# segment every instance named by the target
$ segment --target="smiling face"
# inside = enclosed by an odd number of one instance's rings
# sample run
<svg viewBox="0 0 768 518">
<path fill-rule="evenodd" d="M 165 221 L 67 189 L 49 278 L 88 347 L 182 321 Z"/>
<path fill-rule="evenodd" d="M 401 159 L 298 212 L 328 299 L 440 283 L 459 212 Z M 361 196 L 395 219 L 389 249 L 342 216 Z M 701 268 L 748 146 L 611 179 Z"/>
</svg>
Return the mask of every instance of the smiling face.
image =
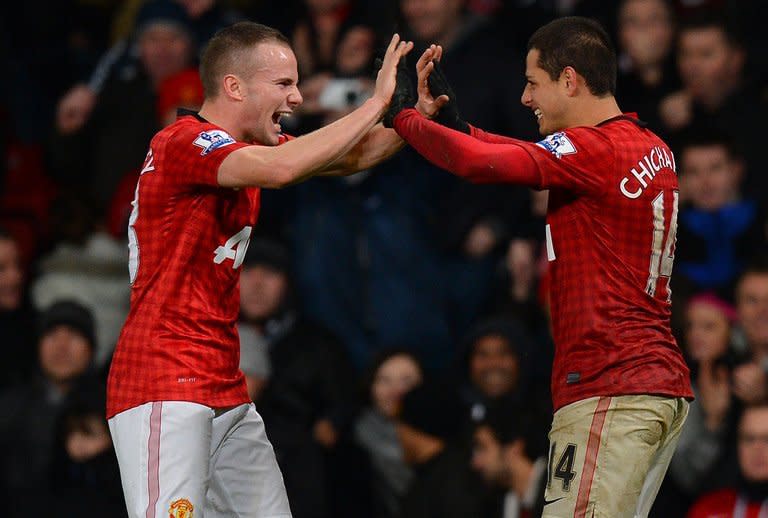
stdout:
<svg viewBox="0 0 768 518">
<path fill-rule="evenodd" d="M 240 80 L 239 91 L 242 107 L 242 114 L 246 140 L 268 145 L 277 145 L 282 131 L 280 124 L 281 117 L 292 113 L 303 101 L 298 86 L 297 60 L 292 50 L 284 42 L 268 41 L 257 45 L 245 55 L 251 60 L 251 67 L 241 77 L 233 76 Z"/>
<path fill-rule="evenodd" d="M 566 120 L 568 95 L 562 76 L 556 80 L 552 80 L 549 74 L 539 66 L 540 51 L 534 48 L 528 52 L 526 60 L 526 84 L 520 101 L 533 111 L 537 121 L 540 133 L 545 136 L 567 127 Z"/>
</svg>

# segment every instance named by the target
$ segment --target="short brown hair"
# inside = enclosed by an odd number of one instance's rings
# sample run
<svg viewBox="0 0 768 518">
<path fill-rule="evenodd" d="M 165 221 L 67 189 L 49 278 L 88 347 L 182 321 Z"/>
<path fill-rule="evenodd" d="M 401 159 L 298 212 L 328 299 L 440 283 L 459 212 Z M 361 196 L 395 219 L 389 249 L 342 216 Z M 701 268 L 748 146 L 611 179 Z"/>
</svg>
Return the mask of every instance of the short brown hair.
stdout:
<svg viewBox="0 0 768 518">
<path fill-rule="evenodd" d="M 617 61 L 615 51 L 605 30 L 597 21 L 582 17 L 564 17 L 555 20 L 539 28 L 531 37 L 528 43 L 528 51 L 536 49 L 540 52 L 538 65 L 547 72 L 552 80 L 557 80 L 565 67 L 571 66 L 584 78 L 591 93 L 597 96 L 615 94 L 616 88 Z"/>
<path fill-rule="evenodd" d="M 209 41 L 202 55 L 200 65 L 200 76 L 203 86 L 204 94 L 206 98 L 214 97 L 218 94 L 220 78 L 234 68 L 239 59 L 238 54 L 242 51 L 253 47 L 264 42 L 278 42 L 290 47 L 290 42 L 280 31 L 271 27 L 257 23 L 244 21 L 229 26 L 218 31 Z"/>
</svg>

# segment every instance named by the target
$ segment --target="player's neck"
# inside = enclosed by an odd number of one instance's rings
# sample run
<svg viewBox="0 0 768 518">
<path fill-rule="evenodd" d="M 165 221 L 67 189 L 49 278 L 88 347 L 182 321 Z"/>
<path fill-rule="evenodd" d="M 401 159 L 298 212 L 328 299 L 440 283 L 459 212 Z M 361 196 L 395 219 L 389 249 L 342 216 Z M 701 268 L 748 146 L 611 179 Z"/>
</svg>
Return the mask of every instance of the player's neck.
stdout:
<svg viewBox="0 0 768 518">
<path fill-rule="evenodd" d="M 597 97 L 591 96 L 578 104 L 575 108 L 573 114 L 574 116 L 569 127 L 582 126 L 595 126 L 607 120 L 623 114 L 617 103 L 614 96 L 610 95 L 605 97 Z"/>
<path fill-rule="evenodd" d="M 237 140 L 241 141 L 245 138 L 238 129 L 238 125 L 235 118 L 229 114 L 227 109 L 213 100 L 206 100 L 198 112 L 200 116 L 207 121 L 225 130 Z"/>
</svg>

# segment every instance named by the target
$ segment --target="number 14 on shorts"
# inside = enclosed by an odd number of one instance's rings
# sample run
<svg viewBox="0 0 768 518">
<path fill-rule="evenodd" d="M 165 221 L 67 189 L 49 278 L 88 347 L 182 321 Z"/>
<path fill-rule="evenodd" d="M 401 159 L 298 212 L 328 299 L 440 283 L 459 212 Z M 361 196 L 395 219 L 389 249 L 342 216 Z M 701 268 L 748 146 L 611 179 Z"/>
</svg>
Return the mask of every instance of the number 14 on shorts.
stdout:
<svg viewBox="0 0 768 518">
<path fill-rule="evenodd" d="M 557 456 L 557 443 L 553 442 L 550 447 L 547 469 L 547 488 L 551 488 L 553 483 L 560 483 L 552 479 L 558 479 L 562 484 L 562 492 L 569 492 L 573 481 L 577 474 L 574 470 L 574 464 L 576 456 L 577 445 L 570 443 Z"/>
</svg>

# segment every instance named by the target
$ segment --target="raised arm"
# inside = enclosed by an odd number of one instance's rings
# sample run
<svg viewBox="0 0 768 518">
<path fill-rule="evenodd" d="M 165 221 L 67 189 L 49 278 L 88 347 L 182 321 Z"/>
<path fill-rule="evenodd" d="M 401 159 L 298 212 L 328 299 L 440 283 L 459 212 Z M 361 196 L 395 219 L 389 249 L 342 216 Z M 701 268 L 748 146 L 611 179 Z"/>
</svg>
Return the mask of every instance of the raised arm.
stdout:
<svg viewBox="0 0 768 518">
<path fill-rule="evenodd" d="M 414 109 L 407 109 L 400 112 L 394 119 L 394 126 L 399 135 L 405 140 L 420 154 L 432 163 L 450 172 L 476 183 L 512 183 L 540 189 L 542 179 L 538 166 L 522 143 L 492 143 L 484 142 L 465 133 L 447 128 L 422 116 Z"/>
<path fill-rule="evenodd" d="M 405 143 L 391 128 L 394 116 L 402 110 L 415 106 L 420 113 L 429 116 L 434 114 L 437 109 L 424 108 L 421 104 L 417 102 L 416 93 L 406 67 L 406 58 L 399 60 L 395 89 L 388 110 L 384 117 L 384 124 L 377 125 L 347 153 L 338 160 L 330 165 L 320 174 L 326 176 L 338 176 L 351 174 L 374 166 L 387 159 L 404 147 Z M 422 66 L 431 54 L 431 50 L 427 49 L 420 58 L 417 67 Z"/>
<path fill-rule="evenodd" d="M 278 188 L 300 182 L 318 174 L 350 151 L 379 121 L 388 107 L 395 88 L 397 65 L 401 57 L 408 53 L 414 45 L 410 42 L 401 42 L 395 33 L 385 54 L 381 70 L 379 71 L 373 96 L 355 111 L 329 125 L 279 146 L 247 146 L 233 152 L 223 160 L 218 171 L 218 184 L 225 187 L 237 187 L 254 186 Z"/>
</svg>

